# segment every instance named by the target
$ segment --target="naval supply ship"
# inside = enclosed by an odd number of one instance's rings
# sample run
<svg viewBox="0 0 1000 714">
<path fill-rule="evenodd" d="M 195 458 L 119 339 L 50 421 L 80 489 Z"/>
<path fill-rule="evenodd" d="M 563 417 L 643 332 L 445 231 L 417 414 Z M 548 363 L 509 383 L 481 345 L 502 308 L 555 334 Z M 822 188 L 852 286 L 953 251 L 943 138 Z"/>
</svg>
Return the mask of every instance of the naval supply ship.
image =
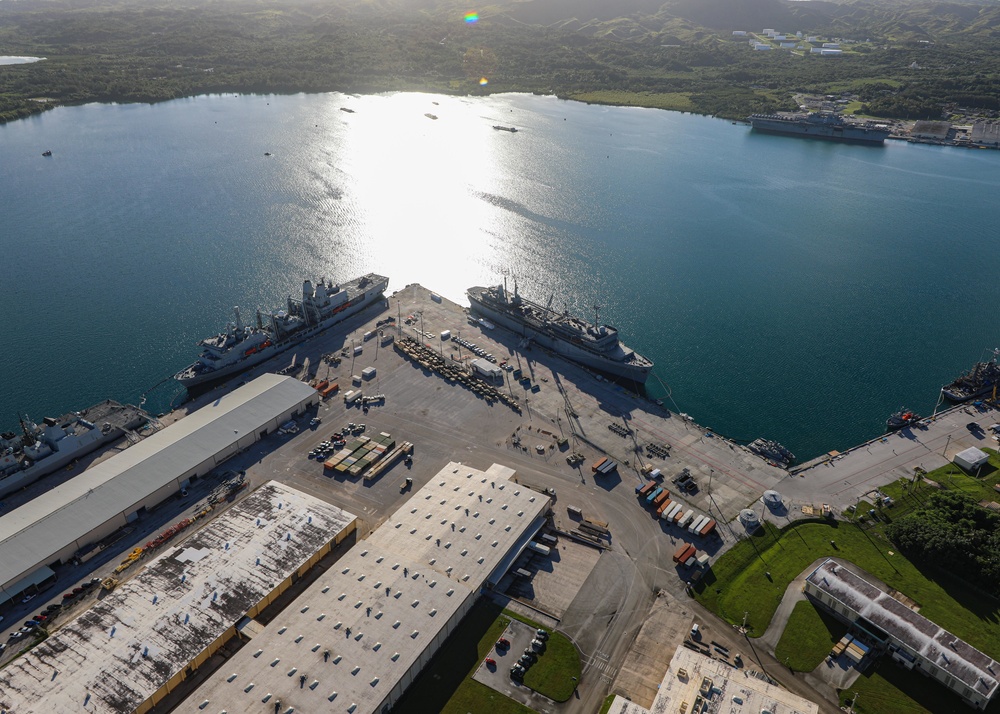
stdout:
<svg viewBox="0 0 1000 714">
<path fill-rule="evenodd" d="M 1000 349 L 994 349 L 992 359 L 979 362 L 952 382 L 942 387 L 941 394 L 948 400 L 954 403 L 962 403 L 978 397 L 990 394 L 1000 385 L 1000 366 L 997 361 L 1000 354 Z"/>
<path fill-rule="evenodd" d="M 107 443 L 144 424 L 148 419 L 147 414 L 137 407 L 107 400 L 79 412 L 72 412 L 57 418 L 45 418 L 41 425 L 25 418 L 19 418 L 21 430 L 0 433 L 0 497 L 16 491 L 90 453 Z"/>
<path fill-rule="evenodd" d="M 202 352 L 197 361 L 175 375 L 175 379 L 188 388 L 211 383 L 248 369 L 302 342 L 312 336 L 344 320 L 380 299 L 388 286 L 388 278 L 375 274 L 368 274 L 342 284 L 336 284 L 322 280 L 314 287 L 310 280 L 304 280 L 301 301 L 287 297 L 286 309 L 276 310 L 265 316 L 258 310 L 255 325 L 244 325 L 238 307 L 234 308 L 235 322 L 229 324 L 224 332 L 201 341 Z"/>
<path fill-rule="evenodd" d="M 804 114 L 800 113 L 791 115 L 763 114 L 752 114 L 747 119 L 754 131 L 790 136 L 795 136 L 845 142 L 878 145 L 883 144 L 890 134 L 890 128 L 874 122 L 848 122 L 838 115 L 829 113 L 814 113 Z"/>
<path fill-rule="evenodd" d="M 565 312 L 560 313 L 526 299 L 519 294 L 515 283 L 513 296 L 509 293 L 505 285 L 487 288 L 478 286 L 468 289 L 467 294 L 474 312 L 571 360 L 600 372 L 644 385 L 653 366 L 652 362 L 619 341 L 618 332 L 613 326 L 599 324 L 595 309 L 595 323 L 589 323 Z"/>
</svg>

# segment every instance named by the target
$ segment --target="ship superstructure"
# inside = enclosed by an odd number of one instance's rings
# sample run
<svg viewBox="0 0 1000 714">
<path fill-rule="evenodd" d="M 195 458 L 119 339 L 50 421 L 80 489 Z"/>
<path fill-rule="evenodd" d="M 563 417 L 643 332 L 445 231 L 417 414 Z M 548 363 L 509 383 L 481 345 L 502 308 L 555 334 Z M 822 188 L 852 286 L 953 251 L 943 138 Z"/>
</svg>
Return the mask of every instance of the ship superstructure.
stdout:
<svg viewBox="0 0 1000 714">
<path fill-rule="evenodd" d="M 274 310 L 266 315 L 257 310 L 256 325 L 244 325 L 238 306 L 234 309 L 234 320 L 223 332 L 199 342 L 202 351 L 197 361 L 175 375 L 176 379 L 187 387 L 216 381 L 250 368 L 327 328 L 340 322 L 377 301 L 387 288 L 389 278 L 374 274 L 368 274 L 342 284 L 321 280 L 315 285 L 309 280 L 304 280 L 301 299 L 287 297 L 285 309 Z"/>
<path fill-rule="evenodd" d="M 873 122 L 849 122 L 836 114 L 815 112 L 806 114 L 801 113 L 788 115 L 768 114 L 752 114 L 747 119 L 754 131 L 791 136 L 795 136 L 853 143 L 880 145 L 890 136 L 890 130 L 887 126 Z"/>
<path fill-rule="evenodd" d="M 80 412 L 72 412 L 57 418 L 45 418 L 40 425 L 25 417 L 19 417 L 19 430 L 0 433 L 0 497 L 20 489 L 102 446 L 147 422 L 147 415 L 139 408 L 107 400 Z"/>
<path fill-rule="evenodd" d="M 992 359 L 979 362 L 968 371 L 963 373 L 955 380 L 942 388 L 942 395 L 951 402 L 960 403 L 992 393 L 994 389 L 1000 386 L 1000 365 L 997 360 L 1000 355 L 1000 349 L 993 349 L 992 354 Z"/>
<path fill-rule="evenodd" d="M 494 322 L 547 348 L 569 359 L 601 372 L 637 383 L 644 384 L 653 366 L 651 361 L 620 342 L 617 329 L 609 325 L 599 324 L 599 315 L 595 315 L 595 322 L 591 323 L 571 315 L 566 311 L 561 313 L 520 296 L 515 282 L 514 293 L 509 293 L 505 285 L 487 288 L 478 286 L 470 288 L 467 293 L 474 311 Z"/>
</svg>

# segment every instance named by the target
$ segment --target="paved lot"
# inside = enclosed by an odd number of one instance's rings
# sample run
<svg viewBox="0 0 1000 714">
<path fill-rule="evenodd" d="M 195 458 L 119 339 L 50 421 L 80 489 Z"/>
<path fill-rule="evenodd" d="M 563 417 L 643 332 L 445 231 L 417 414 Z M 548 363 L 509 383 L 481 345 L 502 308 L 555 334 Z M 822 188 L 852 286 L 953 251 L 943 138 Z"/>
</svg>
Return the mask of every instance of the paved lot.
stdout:
<svg viewBox="0 0 1000 714">
<path fill-rule="evenodd" d="M 510 677 L 510 669 L 524 653 L 526 649 L 531 649 L 530 642 L 535 636 L 535 629 L 517 620 L 512 619 L 502 636 L 510 641 L 510 648 L 495 647 L 492 656 L 498 664 L 494 669 L 482 662 L 473 677 L 475 680 L 492 688 L 510 698 L 520 702 L 539 712 L 554 712 L 559 708 L 557 704 Z"/>
<path fill-rule="evenodd" d="M 514 569 L 523 568 L 532 573 L 531 579 L 509 576 L 511 583 L 504 591 L 508 596 L 517 598 L 560 620 L 577 595 L 579 590 L 590 574 L 601 555 L 600 550 L 565 537 L 560 537 L 558 545 L 553 547 L 549 557 L 528 553 L 515 564 Z"/>
<path fill-rule="evenodd" d="M 734 444 L 707 434 L 706 430 L 542 350 L 520 351 L 518 337 L 500 329 L 488 331 L 470 322 L 463 308 L 443 300 L 439 303 L 421 286 L 408 286 L 369 310 L 221 387 L 232 388 L 266 371 L 275 371 L 295 361 L 298 378 L 338 381 L 342 391 L 351 388 L 351 376 L 372 365 L 377 375 L 363 387 L 366 394 L 386 394 L 386 402 L 364 414 L 359 407 L 348 408 L 338 393 L 318 407 L 322 426 L 287 437 L 272 435 L 224 464 L 223 469 L 246 469 L 251 488 L 273 478 L 358 514 L 360 537 L 373 529 L 449 460 L 463 461 L 484 469 L 496 461 L 513 467 L 527 484 L 558 490 L 557 511 L 569 503 L 580 507 L 588 517 L 609 522 L 612 546 L 589 568 L 567 548 L 550 573 L 543 571 L 537 585 L 563 613 L 559 628 L 575 641 L 585 660 L 578 696 L 563 707 L 568 712 L 595 712 L 609 687 L 605 676 L 619 666 L 660 589 L 679 594 L 688 575 L 669 560 L 678 542 L 692 536 L 653 518 L 635 499 L 634 488 L 645 480 L 638 470 L 645 465 L 660 467 L 668 477 L 687 466 L 700 484 L 698 493 L 684 501 L 700 512 L 731 517 L 786 475 Z M 388 316 L 397 317 L 398 329 L 383 329 L 419 339 L 446 357 L 468 362 L 469 351 L 439 337 L 442 330 L 450 330 L 525 371 L 536 391 L 515 382 L 504 371 L 504 387 L 522 401 L 522 415 L 501 404 L 491 406 L 470 392 L 408 362 L 389 345 L 362 337 Z M 367 423 L 367 433 L 384 431 L 415 444 L 414 462 L 409 470 L 401 462 L 373 482 L 325 474 L 322 464 L 307 458 L 307 453 L 347 421 Z M 176 521 L 210 491 L 211 481 L 195 483 L 188 503 L 172 502 L 136 522 L 137 530 L 105 554 L 79 568 L 59 568 L 59 589 L 93 574 L 108 572 L 129 550 Z M 219 396 L 219 389 L 201 396 L 161 419 L 167 424 Z M 622 464 L 616 473 L 596 478 L 588 465 L 605 454 Z M 571 468 L 554 442 L 567 437 L 569 450 L 584 455 L 584 466 Z M 322 358 L 362 344 L 362 354 L 345 358 L 338 368 Z M 644 448 L 650 442 L 671 447 L 667 458 L 648 458 Z M 695 544 L 713 554 L 733 541 L 726 529 L 721 542 Z M 413 477 L 413 491 L 400 492 L 399 483 L 407 476 Z M 623 438 L 607 428 L 613 422 L 630 431 Z M 584 583 L 573 596 L 575 585 L 559 583 L 562 577 Z M 25 620 L 26 608 L 15 608 L 16 619 Z M 418 318 L 409 325 L 402 324 L 410 314 Z M 546 445 L 541 455 L 532 447 Z"/>
<path fill-rule="evenodd" d="M 925 428 L 905 429 L 856 447 L 829 459 L 821 459 L 795 474 L 787 476 L 774 487 L 784 496 L 791 518 L 801 515 L 801 506 L 829 503 L 838 513 L 872 490 L 904 477 L 912 478 L 915 466 L 929 471 L 949 463 L 955 454 L 971 446 L 997 448 L 997 443 L 988 432 L 970 433 L 966 428 L 967 422 L 976 421 L 984 428 L 1000 420 L 1000 411 L 987 407 L 959 406 L 940 412 Z"/>
</svg>

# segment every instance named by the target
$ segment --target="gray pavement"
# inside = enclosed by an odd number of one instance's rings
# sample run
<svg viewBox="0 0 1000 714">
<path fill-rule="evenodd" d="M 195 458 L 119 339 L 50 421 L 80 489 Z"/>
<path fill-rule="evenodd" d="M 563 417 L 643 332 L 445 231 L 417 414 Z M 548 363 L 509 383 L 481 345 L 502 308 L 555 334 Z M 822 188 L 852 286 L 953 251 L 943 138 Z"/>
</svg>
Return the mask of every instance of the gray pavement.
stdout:
<svg viewBox="0 0 1000 714">
<path fill-rule="evenodd" d="M 903 478 L 913 478 L 915 466 L 929 471 L 949 463 L 955 454 L 971 446 L 997 448 L 997 443 L 989 433 L 970 433 L 965 426 L 973 420 L 985 427 L 1000 420 L 1000 412 L 990 407 L 957 406 L 940 412 L 923 428 L 906 429 L 873 440 L 828 458 L 818 459 L 784 478 L 774 487 L 784 497 L 792 518 L 801 516 L 801 506 L 828 503 L 839 513 L 870 491 Z"/>
</svg>

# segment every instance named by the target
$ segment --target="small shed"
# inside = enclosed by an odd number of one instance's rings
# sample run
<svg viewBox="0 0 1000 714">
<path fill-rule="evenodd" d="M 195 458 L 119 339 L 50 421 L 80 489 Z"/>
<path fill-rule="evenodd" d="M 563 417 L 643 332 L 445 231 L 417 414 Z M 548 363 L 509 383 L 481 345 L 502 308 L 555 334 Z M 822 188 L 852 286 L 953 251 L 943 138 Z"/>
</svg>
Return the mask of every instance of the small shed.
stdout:
<svg viewBox="0 0 1000 714">
<path fill-rule="evenodd" d="M 376 369 L 370 366 L 363 369 L 361 375 L 364 380 L 369 380 L 373 379 L 376 375 Z"/>
<path fill-rule="evenodd" d="M 984 465 L 988 462 L 988 454 L 975 447 L 971 447 L 956 454 L 953 459 L 953 463 L 968 471 L 975 471 Z"/>
</svg>

